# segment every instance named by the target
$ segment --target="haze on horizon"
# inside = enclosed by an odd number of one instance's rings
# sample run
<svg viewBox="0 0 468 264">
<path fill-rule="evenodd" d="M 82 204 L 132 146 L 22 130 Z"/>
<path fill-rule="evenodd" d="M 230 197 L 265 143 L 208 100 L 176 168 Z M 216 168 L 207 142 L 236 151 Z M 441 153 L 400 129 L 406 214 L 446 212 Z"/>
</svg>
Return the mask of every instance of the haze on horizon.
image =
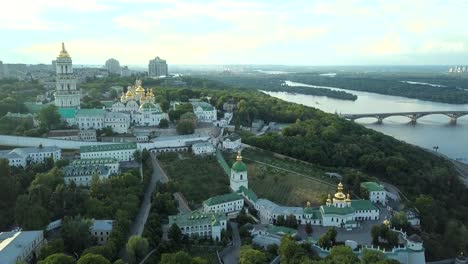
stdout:
<svg viewBox="0 0 468 264">
<path fill-rule="evenodd" d="M 216 0 L 65 0 L 17 0 L 3 2 L 0 20 L 0 34 L 3 40 L 0 44 L 0 59 L 5 63 L 48 63 L 57 56 L 63 40 L 76 64 L 102 64 L 110 57 L 118 59 L 122 65 L 146 65 L 149 59 L 159 56 L 167 60 L 169 64 L 272 64 L 295 65 L 379 65 L 468 64 L 468 27 L 466 21 L 468 10 L 468 0 L 442 1 L 369 1 L 322 1 L 300 0 L 282 1 L 276 0 L 238 1 Z"/>
</svg>

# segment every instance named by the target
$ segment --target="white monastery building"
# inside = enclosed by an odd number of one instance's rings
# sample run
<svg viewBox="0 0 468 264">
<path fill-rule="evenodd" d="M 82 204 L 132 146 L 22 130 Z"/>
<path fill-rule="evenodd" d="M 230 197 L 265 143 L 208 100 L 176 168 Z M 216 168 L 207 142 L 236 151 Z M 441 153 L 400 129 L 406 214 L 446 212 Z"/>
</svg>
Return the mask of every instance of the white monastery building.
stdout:
<svg viewBox="0 0 468 264">
<path fill-rule="evenodd" d="M 382 185 L 380 185 L 375 182 L 364 182 L 360 184 L 362 189 L 363 188 L 367 190 L 369 194 L 369 200 L 374 203 L 379 203 L 385 206 L 387 198 L 387 193 L 385 189 Z"/>
<path fill-rule="evenodd" d="M 39 250 L 43 244 L 44 240 L 43 231 L 22 231 L 0 232 L 0 264 L 15 264 L 22 261 L 29 262 L 34 256 L 39 254 Z"/>
<path fill-rule="evenodd" d="M 236 193 L 228 193 L 230 194 L 221 195 L 209 198 L 203 202 L 203 210 L 205 213 L 210 212 L 215 212 L 232 213 L 241 211 L 244 205 L 244 198 Z"/>
<path fill-rule="evenodd" d="M 93 220 L 90 231 L 92 235 L 96 240 L 98 245 L 101 245 L 106 244 L 112 231 L 113 227 L 113 220 Z"/>
<path fill-rule="evenodd" d="M 56 161 L 61 159 L 61 149 L 55 146 L 47 146 L 43 147 L 16 148 L 11 150 L 0 150 L 0 158 L 8 159 L 10 166 L 20 167 L 21 166 L 25 167 L 27 165 L 33 163 L 42 163 L 46 158 L 51 157 Z"/>
<path fill-rule="evenodd" d="M 212 155 L 214 154 L 216 150 L 212 143 L 206 142 L 197 142 L 199 143 L 194 143 L 192 146 L 192 152 L 196 155 Z"/>
<path fill-rule="evenodd" d="M 133 142 L 128 143 L 108 144 L 103 145 L 99 145 L 81 146 L 80 149 L 80 155 L 81 159 L 111 158 L 116 159 L 120 161 L 129 161 L 134 159 L 134 154 L 137 149 L 137 144 Z"/>
<path fill-rule="evenodd" d="M 190 236 L 196 235 L 200 237 L 211 237 L 215 241 L 221 241 L 221 234 L 222 230 L 226 230 L 227 226 L 227 218 L 225 213 L 203 213 L 196 211 L 193 212 L 169 216 L 169 226 L 176 224 L 180 229 L 183 235 Z"/>
</svg>

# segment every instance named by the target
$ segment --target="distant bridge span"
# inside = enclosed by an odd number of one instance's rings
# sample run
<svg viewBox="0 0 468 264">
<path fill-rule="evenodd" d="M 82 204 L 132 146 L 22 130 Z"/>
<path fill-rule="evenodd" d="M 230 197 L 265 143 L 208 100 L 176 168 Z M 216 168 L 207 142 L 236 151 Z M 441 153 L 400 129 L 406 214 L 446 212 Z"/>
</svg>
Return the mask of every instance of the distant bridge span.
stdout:
<svg viewBox="0 0 468 264">
<path fill-rule="evenodd" d="M 353 114 L 340 114 L 340 117 L 353 121 L 363 118 L 376 118 L 378 123 L 382 123 L 385 118 L 393 116 L 401 116 L 408 117 L 412 123 L 416 123 L 418 119 L 425 116 L 437 114 L 441 114 L 449 117 L 452 124 L 456 124 L 458 118 L 462 116 L 468 115 L 468 111 L 423 111 L 421 112 L 402 112 L 380 113 L 375 113 Z"/>
</svg>

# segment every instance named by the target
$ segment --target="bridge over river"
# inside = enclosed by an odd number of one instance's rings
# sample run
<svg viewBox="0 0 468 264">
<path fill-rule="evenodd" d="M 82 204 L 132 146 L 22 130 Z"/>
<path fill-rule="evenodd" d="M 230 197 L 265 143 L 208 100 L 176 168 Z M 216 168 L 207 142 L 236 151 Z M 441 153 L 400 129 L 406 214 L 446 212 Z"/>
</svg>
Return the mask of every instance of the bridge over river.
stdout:
<svg viewBox="0 0 468 264">
<path fill-rule="evenodd" d="M 416 123 L 419 118 L 430 115 L 444 115 L 450 118 L 450 122 L 453 124 L 456 124 L 458 118 L 462 116 L 468 115 L 468 111 L 425 111 L 421 112 L 402 112 L 380 113 L 372 113 L 350 114 L 340 114 L 340 117 L 353 121 L 363 118 L 376 118 L 378 123 L 382 123 L 384 119 L 389 117 L 396 116 L 401 116 L 408 117 L 412 123 Z"/>
</svg>

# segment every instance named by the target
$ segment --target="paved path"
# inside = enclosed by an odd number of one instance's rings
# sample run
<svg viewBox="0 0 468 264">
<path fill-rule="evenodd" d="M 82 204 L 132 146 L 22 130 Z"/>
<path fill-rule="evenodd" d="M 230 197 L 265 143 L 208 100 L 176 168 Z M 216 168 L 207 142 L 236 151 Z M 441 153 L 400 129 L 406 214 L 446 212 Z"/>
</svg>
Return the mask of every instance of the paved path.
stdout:
<svg viewBox="0 0 468 264">
<path fill-rule="evenodd" d="M 271 264 L 279 264 L 280 262 L 280 258 L 278 255 L 277 257 L 273 259 L 270 263 Z"/>
<path fill-rule="evenodd" d="M 156 186 L 157 182 L 167 182 L 167 176 L 161 168 L 154 154 L 151 154 L 151 158 L 153 169 L 153 173 L 149 185 L 146 189 L 143 200 L 140 207 L 139 211 L 132 224 L 130 230 L 127 240 L 130 236 L 137 235 L 142 235 L 144 228 L 146 222 L 151 208 L 151 198 Z M 120 250 L 120 255 L 123 260 L 128 260 L 128 258 L 125 247 L 127 245 L 123 245 L 125 246 Z"/>
<path fill-rule="evenodd" d="M 180 213 L 187 213 L 191 212 L 191 210 L 185 198 L 184 198 L 182 193 L 178 192 L 177 192 L 173 194 L 173 195 L 178 202 L 178 209 Z"/>
<path fill-rule="evenodd" d="M 237 264 L 239 259 L 240 253 L 241 242 L 238 228 L 238 224 L 234 222 L 229 222 L 231 226 L 232 230 L 232 245 L 226 248 L 220 253 L 222 260 L 224 264 Z"/>
</svg>

